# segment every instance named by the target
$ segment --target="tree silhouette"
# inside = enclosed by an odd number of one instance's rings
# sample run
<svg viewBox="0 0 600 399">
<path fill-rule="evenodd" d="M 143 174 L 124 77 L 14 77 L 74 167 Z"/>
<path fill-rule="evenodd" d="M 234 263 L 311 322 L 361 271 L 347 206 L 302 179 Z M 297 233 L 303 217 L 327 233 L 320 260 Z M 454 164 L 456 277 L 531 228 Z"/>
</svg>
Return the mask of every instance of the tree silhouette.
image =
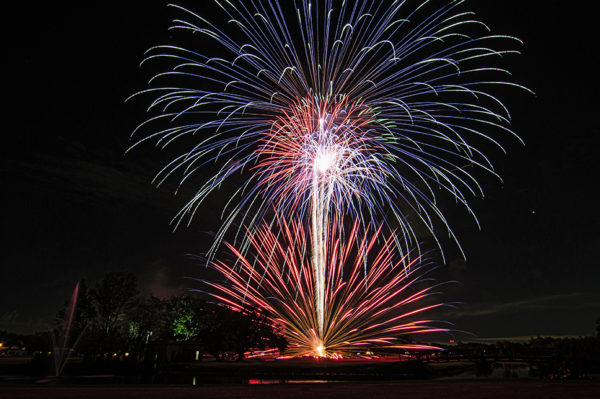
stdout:
<svg viewBox="0 0 600 399">
<path fill-rule="evenodd" d="M 137 282 L 135 274 L 124 272 L 112 272 L 105 275 L 103 279 L 92 289 L 91 294 L 97 313 L 95 329 L 98 335 L 96 338 L 99 345 L 101 353 L 107 350 L 112 351 L 119 349 L 118 341 L 122 337 L 118 329 L 123 327 L 127 310 L 133 303 L 134 298 L 138 295 Z"/>
</svg>

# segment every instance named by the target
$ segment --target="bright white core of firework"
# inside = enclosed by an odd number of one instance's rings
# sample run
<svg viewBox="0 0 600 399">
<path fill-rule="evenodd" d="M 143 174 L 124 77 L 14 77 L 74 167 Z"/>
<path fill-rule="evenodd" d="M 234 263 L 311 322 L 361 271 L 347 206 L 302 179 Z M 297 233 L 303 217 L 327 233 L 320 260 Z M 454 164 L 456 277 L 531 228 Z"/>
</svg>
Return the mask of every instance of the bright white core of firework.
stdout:
<svg viewBox="0 0 600 399">
<path fill-rule="evenodd" d="M 316 170 L 321 173 L 325 173 L 335 165 L 336 159 L 336 155 L 334 152 L 326 151 L 316 157 L 314 162 Z"/>
</svg>

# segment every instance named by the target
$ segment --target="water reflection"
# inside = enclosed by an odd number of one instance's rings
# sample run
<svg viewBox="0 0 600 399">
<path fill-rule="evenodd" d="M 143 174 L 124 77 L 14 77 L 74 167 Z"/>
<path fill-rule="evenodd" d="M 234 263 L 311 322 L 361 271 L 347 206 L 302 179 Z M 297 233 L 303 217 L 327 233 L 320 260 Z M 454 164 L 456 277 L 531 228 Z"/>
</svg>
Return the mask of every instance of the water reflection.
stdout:
<svg viewBox="0 0 600 399">
<path fill-rule="evenodd" d="M 288 384 L 311 383 L 333 383 L 344 382 L 342 381 L 320 380 L 300 380 L 268 379 L 249 379 L 247 383 L 251 385 L 274 384 Z"/>
<path fill-rule="evenodd" d="M 432 366 L 428 374 L 418 375 L 412 370 L 398 370 L 384 374 L 377 374 L 361 373 L 365 370 L 330 370 L 307 373 L 307 375 L 293 375 L 275 370 L 265 371 L 254 377 L 249 376 L 248 373 L 234 372 L 229 372 L 220 369 L 178 370 L 158 373 L 154 375 L 151 384 L 168 384 L 197 386 L 201 385 L 222 384 L 268 385 L 273 384 L 327 384 L 354 381 L 369 381 L 419 379 L 426 380 L 432 378 L 439 380 L 491 380 L 514 379 L 540 379 L 541 375 L 538 366 L 522 362 L 496 362 L 490 361 L 485 363 L 481 362 L 436 365 Z"/>
</svg>

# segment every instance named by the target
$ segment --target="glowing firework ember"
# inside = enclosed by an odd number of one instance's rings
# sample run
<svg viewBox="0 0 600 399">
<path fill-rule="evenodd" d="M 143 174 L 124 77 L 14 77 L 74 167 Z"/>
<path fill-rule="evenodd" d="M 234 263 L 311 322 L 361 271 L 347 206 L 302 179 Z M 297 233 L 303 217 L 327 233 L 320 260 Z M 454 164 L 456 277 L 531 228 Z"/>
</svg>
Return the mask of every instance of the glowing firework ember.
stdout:
<svg viewBox="0 0 600 399">
<path fill-rule="evenodd" d="M 221 302 L 240 311 L 246 306 L 254 307 L 270 318 L 274 325 L 282 326 L 289 343 L 291 355 L 322 357 L 340 357 L 370 348 L 433 349 L 435 347 L 402 343 L 402 335 L 447 331 L 431 325 L 433 321 L 418 319 L 427 311 L 443 305 L 437 303 L 426 306 L 418 305 L 425 297 L 433 294 L 434 286 L 424 286 L 425 266 L 415 259 L 407 265 L 394 243 L 393 235 L 384 238 L 378 230 L 364 236 L 357 222 L 343 238 L 338 227 L 330 228 L 324 258 L 327 272 L 324 280 L 325 321 L 323 334 L 319 333 L 319 321 L 317 317 L 313 277 L 310 264 L 311 258 L 306 256 L 310 239 L 307 229 L 299 223 L 278 220 L 279 227 L 262 226 L 251 237 L 251 257 L 243 255 L 231 245 L 229 247 L 236 257 L 240 267 L 234 270 L 225 262 L 215 262 L 214 266 L 225 278 L 224 282 L 202 281 L 211 288 L 208 292 Z M 365 259 L 370 263 L 365 275 L 363 269 Z"/>
<path fill-rule="evenodd" d="M 137 94 L 153 97 L 149 110 L 153 115 L 135 131 L 151 132 L 137 144 L 152 139 L 162 148 L 190 137 L 189 148 L 169 163 L 155 178 L 159 184 L 175 173 L 181 173 L 181 182 L 189 181 L 209 162 L 221 164 L 220 171 L 209 177 L 176 219 L 192 218 L 202 201 L 233 175 L 242 173 L 247 180 L 226 205 L 228 212 L 211 251 L 212 255 L 231 225 L 255 226 L 274 206 L 280 214 L 291 214 L 291 208 L 301 217 L 322 219 L 314 201 L 324 214 L 348 212 L 372 225 L 383 218 L 398 228 L 407 249 L 420 245 L 412 226 L 419 220 L 433 235 L 437 220 L 454 237 L 437 203 L 437 192 L 446 192 L 471 213 L 467 198 L 482 191 L 469 169 L 474 166 L 494 174 L 491 164 L 479 148 L 487 142 L 502 148 L 494 136 L 510 134 L 508 110 L 488 89 L 498 85 L 523 87 L 505 80 L 509 72 L 501 67 L 504 56 L 517 53 L 518 38 L 491 34 L 488 27 L 462 8 L 462 1 L 450 1 L 435 10 L 427 2 L 383 1 L 297 1 L 215 1 L 216 8 L 227 20 L 222 26 L 174 5 L 186 18 L 175 20 L 172 30 L 193 33 L 200 48 L 195 50 L 176 46 L 159 46 L 149 50 L 144 64 L 158 59 L 171 64 L 169 70 L 155 75 L 149 89 Z M 240 249 L 247 248 L 248 233 L 239 231 Z"/>
</svg>

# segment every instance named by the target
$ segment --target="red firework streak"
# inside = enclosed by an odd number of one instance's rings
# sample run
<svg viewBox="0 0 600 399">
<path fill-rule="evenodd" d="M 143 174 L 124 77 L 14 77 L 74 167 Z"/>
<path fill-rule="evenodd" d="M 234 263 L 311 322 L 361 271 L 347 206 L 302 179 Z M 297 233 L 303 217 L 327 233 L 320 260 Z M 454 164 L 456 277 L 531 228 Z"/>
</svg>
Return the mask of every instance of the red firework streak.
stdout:
<svg viewBox="0 0 600 399">
<path fill-rule="evenodd" d="M 444 305 L 440 303 L 420 305 L 423 299 L 432 295 L 435 286 L 427 285 L 423 277 L 429 269 L 418 258 L 407 263 L 397 250 L 393 234 L 382 238 L 381 229 L 365 233 L 357 221 L 345 232 L 332 224 L 326 254 L 327 265 L 325 298 L 326 306 L 324 335 L 318 334 L 311 257 L 306 255 L 310 247 L 310 231 L 299 222 L 277 218 L 276 226 L 271 227 L 265 224 L 252 236 L 250 254 L 245 256 L 233 246 L 227 245 L 237 259 L 237 268 L 217 260 L 212 265 L 224 276 L 224 282 L 202 281 L 212 288 L 207 291 L 221 303 L 241 312 L 245 306 L 255 307 L 276 325 L 282 328 L 290 344 L 289 354 L 297 356 L 334 357 L 349 356 L 371 348 L 392 348 L 409 350 L 440 349 L 432 346 L 406 343 L 408 335 L 446 331 L 448 329 L 435 327 L 433 320 L 420 319 L 423 313 Z"/>
</svg>

